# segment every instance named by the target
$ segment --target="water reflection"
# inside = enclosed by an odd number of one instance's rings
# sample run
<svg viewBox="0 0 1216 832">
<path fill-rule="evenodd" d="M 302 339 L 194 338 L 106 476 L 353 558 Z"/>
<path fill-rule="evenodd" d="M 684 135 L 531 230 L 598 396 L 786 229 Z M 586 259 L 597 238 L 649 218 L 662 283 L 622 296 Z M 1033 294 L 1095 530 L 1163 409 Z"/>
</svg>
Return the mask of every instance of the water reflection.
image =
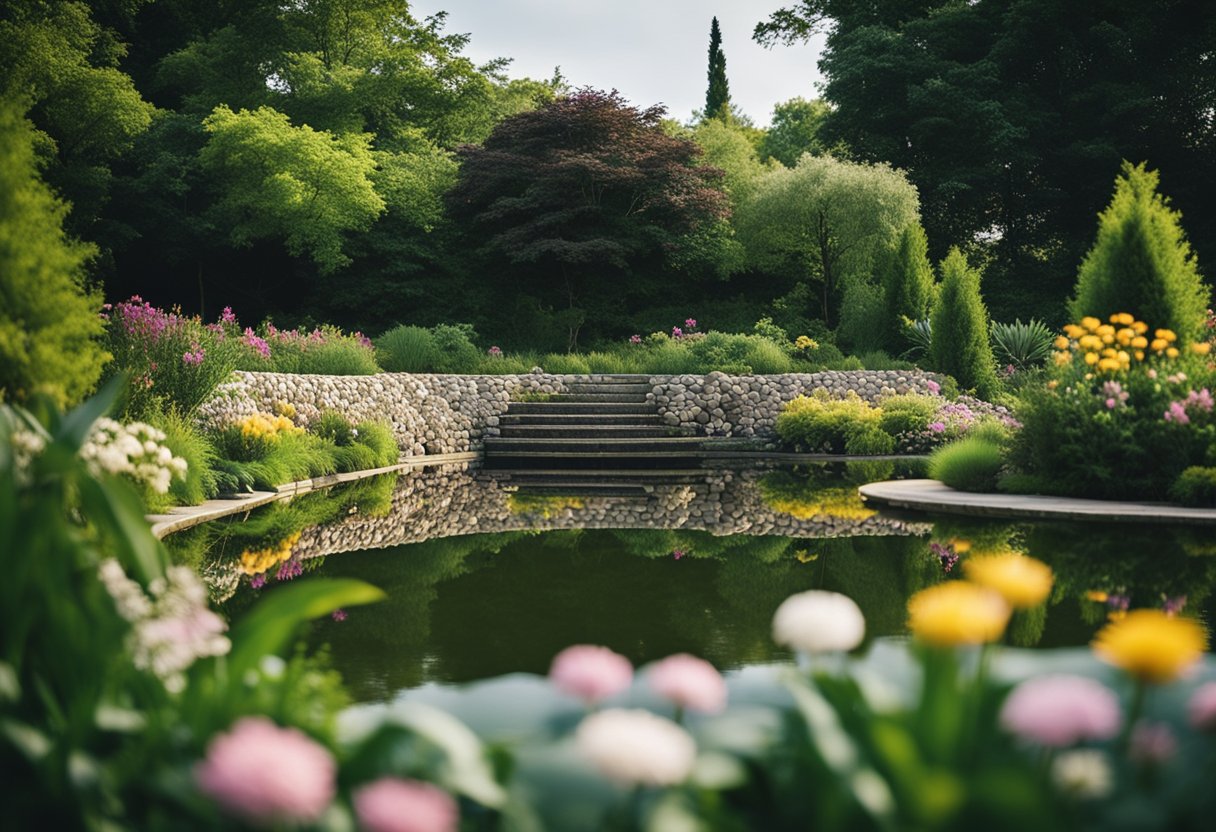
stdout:
<svg viewBox="0 0 1216 832">
<path fill-rule="evenodd" d="M 464 682 L 516 671 L 543 673 L 555 652 L 573 642 L 603 643 L 641 663 L 682 651 L 693 652 L 728 670 L 789 657 L 770 642 L 770 616 L 785 596 L 808 588 L 824 588 L 846 593 L 860 603 L 872 638 L 903 633 L 906 598 L 921 588 L 952 577 L 956 559 L 1012 548 L 1046 561 L 1057 574 L 1055 589 L 1047 604 L 1016 616 L 1008 638 L 1020 646 L 1083 645 L 1104 620 L 1128 607 L 1157 606 L 1210 619 L 1216 572 L 1216 548 L 1210 531 L 1064 524 L 1013 524 L 943 519 L 932 522 L 876 513 L 856 498 L 856 484 L 894 471 L 864 469 L 718 470 L 612 493 L 528 491 L 457 465 L 363 482 L 268 507 L 242 523 L 211 524 L 167 539 L 179 559 L 196 561 L 234 618 L 283 580 L 308 580 L 307 572 L 360 578 L 387 590 L 387 602 L 350 611 L 346 621 L 319 621 L 309 639 L 316 645 L 331 644 L 333 660 L 359 701 L 383 700 L 427 682 Z"/>
</svg>

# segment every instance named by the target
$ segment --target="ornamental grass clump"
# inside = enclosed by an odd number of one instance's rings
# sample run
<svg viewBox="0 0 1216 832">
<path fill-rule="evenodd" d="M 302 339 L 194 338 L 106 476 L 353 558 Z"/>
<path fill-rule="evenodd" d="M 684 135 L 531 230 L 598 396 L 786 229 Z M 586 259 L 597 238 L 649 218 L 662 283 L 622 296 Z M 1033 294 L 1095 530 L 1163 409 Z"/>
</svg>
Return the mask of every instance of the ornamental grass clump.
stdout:
<svg viewBox="0 0 1216 832">
<path fill-rule="evenodd" d="M 1004 465 L 1004 455 L 1000 445 L 982 437 L 968 437 L 936 449 L 929 459 L 928 476 L 960 491 L 977 492 L 992 492 L 996 490 L 1000 474 Z"/>
</svg>

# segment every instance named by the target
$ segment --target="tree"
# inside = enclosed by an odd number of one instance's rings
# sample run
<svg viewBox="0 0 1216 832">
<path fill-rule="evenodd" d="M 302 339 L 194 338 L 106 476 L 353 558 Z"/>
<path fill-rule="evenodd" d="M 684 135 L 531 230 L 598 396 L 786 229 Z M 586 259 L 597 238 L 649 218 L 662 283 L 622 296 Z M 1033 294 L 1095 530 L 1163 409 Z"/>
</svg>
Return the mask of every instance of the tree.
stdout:
<svg viewBox="0 0 1216 832">
<path fill-rule="evenodd" d="M 917 219 L 918 195 L 902 173 L 884 165 L 855 164 L 831 158 L 804 155 L 795 168 L 777 170 L 765 175 L 756 186 L 755 193 L 738 208 L 735 222 L 738 235 L 756 266 L 771 273 L 787 274 L 820 286 L 820 311 L 825 324 L 832 326 L 837 317 L 838 293 L 848 279 L 868 280 L 879 254 L 893 245 L 902 229 Z"/>
<path fill-rule="evenodd" d="M 918 222 L 904 227 L 895 248 L 886 257 L 880 276 L 884 303 L 887 347 L 894 348 L 902 342 L 903 319 L 920 320 L 928 318 L 934 290 L 934 277 L 928 254 L 928 242 L 924 231 Z"/>
<path fill-rule="evenodd" d="M 367 230 L 386 205 L 373 186 L 376 161 L 369 147 L 370 137 L 364 134 L 334 135 L 305 126 L 293 127 L 286 116 L 268 107 L 235 112 L 221 105 L 202 123 L 210 136 L 199 157 L 203 170 L 221 181 L 223 195 L 214 207 L 217 222 L 228 231 L 233 244 L 241 246 L 263 237 L 281 238 L 293 256 L 309 255 L 322 271 L 331 271 L 349 261 L 342 251 L 344 231 Z"/>
<path fill-rule="evenodd" d="M 818 136 L 823 123 L 830 111 L 830 107 L 823 101 L 795 98 L 776 105 L 770 127 L 763 137 L 759 150 L 763 160 L 775 159 L 787 167 L 793 167 L 804 153 L 822 154 L 828 149 Z"/>
<path fill-rule="evenodd" d="M 700 150 L 692 141 L 668 135 L 661 129 L 662 106 L 640 110 L 627 104 L 618 94 L 585 89 L 539 109 L 504 119 L 481 146 L 465 146 L 458 151 L 462 163 L 456 184 L 447 195 L 448 211 L 498 272 L 506 265 L 515 282 L 508 287 L 513 295 L 522 292 L 544 302 L 566 305 L 568 344 L 573 348 L 588 306 L 620 306 L 632 268 L 678 249 L 684 237 L 726 216 L 728 209 L 718 170 L 698 165 Z"/>
<path fill-rule="evenodd" d="M 816 33 L 827 33 L 819 66 L 826 79 L 822 94 L 832 106 L 821 131 L 827 143 L 843 142 L 857 159 L 888 162 L 906 171 L 921 194 L 923 221 L 938 259 L 947 240 L 985 251 L 989 301 L 1002 319 L 1031 314 L 1058 318 L 1061 300 L 1071 289 L 1073 270 L 1093 239 L 1090 219 L 1109 199 L 1108 183 L 1124 158 L 1147 159 L 1180 182 L 1170 188 L 1177 207 L 1187 215 L 1192 241 L 1201 259 L 1216 258 L 1216 208 L 1209 196 L 1216 188 L 1216 134 L 1210 117 L 1216 106 L 1216 77 L 1207 60 L 1216 48 L 1216 4 L 1195 2 L 1139 3 L 1128 0 L 1080 5 L 1048 0 L 958 2 L 941 0 L 797 0 L 756 27 L 761 43 L 797 43 Z"/>
<path fill-rule="evenodd" d="M 975 389 L 979 396 L 989 396 L 997 388 L 996 364 L 990 343 L 989 318 L 980 293 L 980 273 L 970 267 L 965 257 L 957 247 L 952 247 L 940 267 L 942 277 L 939 296 L 932 312 L 932 337 L 929 353 L 929 360 L 934 370 L 953 376 L 964 389 Z"/>
<path fill-rule="evenodd" d="M 1154 327 L 1171 329 L 1185 341 L 1199 340 L 1203 331 L 1210 294 L 1199 274 L 1196 259 L 1180 225 L 1181 215 L 1170 208 L 1169 200 L 1157 192 L 1158 172 L 1125 161 L 1111 202 L 1099 216 L 1097 239 L 1080 266 L 1075 297 L 1069 305 L 1074 321 L 1089 314 L 1104 320 L 1116 312 L 1129 312 Z"/>
<path fill-rule="evenodd" d="M 712 20 L 711 25 L 708 64 L 708 84 L 704 116 L 706 120 L 722 117 L 727 113 L 730 101 L 729 87 L 726 72 L 726 60 L 721 45 L 722 39 L 718 21 L 715 15 Z"/>
<path fill-rule="evenodd" d="M 69 239 L 62 226 L 68 209 L 37 176 L 34 149 L 37 133 L 10 102 L 0 102 L 0 398 L 22 401 L 37 392 L 49 393 L 60 407 L 77 403 L 92 390 L 108 357 L 98 343 L 102 330 L 100 297 L 84 288 L 86 262 L 97 252 L 94 247 Z"/>
</svg>

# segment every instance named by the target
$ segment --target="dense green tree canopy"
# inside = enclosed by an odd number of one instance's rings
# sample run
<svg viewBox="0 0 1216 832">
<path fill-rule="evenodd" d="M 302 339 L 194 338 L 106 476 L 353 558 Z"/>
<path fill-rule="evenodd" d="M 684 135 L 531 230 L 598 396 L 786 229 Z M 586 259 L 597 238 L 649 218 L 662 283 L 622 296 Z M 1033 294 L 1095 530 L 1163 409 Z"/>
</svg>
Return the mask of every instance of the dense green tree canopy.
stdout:
<svg viewBox="0 0 1216 832">
<path fill-rule="evenodd" d="M 766 132 L 758 148 L 765 159 L 775 159 L 788 167 L 793 167 L 804 153 L 821 154 L 828 150 L 818 133 L 830 110 L 824 101 L 795 98 L 775 106 L 770 128 Z"/>
<path fill-rule="evenodd" d="M 826 157 L 803 156 L 794 169 L 779 169 L 765 175 L 750 198 L 739 207 L 736 217 L 737 232 L 755 265 L 764 271 L 790 274 L 820 286 L 820 314 L 829 327 L 837 321 L 838 292 L 849 278 L 868 280 L 880 255 L 891 247 L 904 227 L 917 220 L 918 203 L 916 190 L 901 172 L 884 165 L 857 164 Z"/>
<path fill-rule="evenodd" d="M 907 172 L 921 194 L 925 227 L 938 255 L 949 243 L 991 247 L 996 258 L 988 273 L 1007 317 L 1041 310 L 1057 318 L 1076 265 L 1088 245 L 1091 218 L 1108 197 L 1105 186 L 1124 158 L 1146 160 L 1164 172 L 1164 183 L 1187 218 L 1198 253 L 1216 249 L 1216 211 L 1209 197 L 1216 184 L 1216 76 L 1210 61 L 1216 46 L 1216 4 L 1130 0 L 1082 4 L 1047 0 L 800 0 L 758 25 L 755 36 L 763 43 L 796 43 L 819 31 L 828 35 L 820 66 L 826 78 L 824 94 L 833 107 L 821 131 L 828 142 L 843 141 L 859 159 L 887 161 Z"/>
</svg>

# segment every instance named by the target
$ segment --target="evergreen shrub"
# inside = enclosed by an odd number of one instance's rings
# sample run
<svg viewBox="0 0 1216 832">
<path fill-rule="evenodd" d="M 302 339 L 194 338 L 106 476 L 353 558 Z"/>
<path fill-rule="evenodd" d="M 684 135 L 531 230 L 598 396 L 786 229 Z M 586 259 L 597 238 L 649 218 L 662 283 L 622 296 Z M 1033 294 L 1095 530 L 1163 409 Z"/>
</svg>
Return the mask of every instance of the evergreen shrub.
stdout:
<svg viewBox="0 0 1216 832">
<path fill-rule="evenodd" d="M 1170 489 L 1169 494 L 1172 499 L 1184 505 L 1200 507 L 1216 507 L 1216 467 L 1206 466 L 1192 466 L 1183 470 Z"/>
<path fill-rule="evenodd" d="M 936 371 L 953 376 L 962 388 L 974 388 L 981 399 L 990 396 L 998 387 L 994 358 L 989 339 L 989 320 L 980 293 L 980 274 L 968 265 L 966 258 L 957 248 L 952 248 L 941 265 L 942 279 L 939 295 L 931 319 L 932 338 L 929 353 L 929 362 Z"/>
</svg>

